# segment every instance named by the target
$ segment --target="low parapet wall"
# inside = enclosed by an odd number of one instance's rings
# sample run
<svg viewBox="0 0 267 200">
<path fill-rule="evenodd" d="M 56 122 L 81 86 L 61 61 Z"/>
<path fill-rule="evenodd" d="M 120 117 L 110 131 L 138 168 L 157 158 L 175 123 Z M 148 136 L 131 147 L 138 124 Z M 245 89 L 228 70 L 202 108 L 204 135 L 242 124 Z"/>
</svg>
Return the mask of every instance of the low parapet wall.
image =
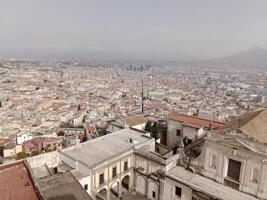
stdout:
<svg viewBox="0 0 267 200">
<path fill-rule="evenodd" d="M 55 151 L 47 153 L 46 153 L 31 157 L 30 157 L 26 159 L 29 164 L 32 168 L 35 167 L 43 165 L 47 164 L 46 165 L 49 167 L 56 167 L 59 163 L 59 152 Z"/>
</svg>

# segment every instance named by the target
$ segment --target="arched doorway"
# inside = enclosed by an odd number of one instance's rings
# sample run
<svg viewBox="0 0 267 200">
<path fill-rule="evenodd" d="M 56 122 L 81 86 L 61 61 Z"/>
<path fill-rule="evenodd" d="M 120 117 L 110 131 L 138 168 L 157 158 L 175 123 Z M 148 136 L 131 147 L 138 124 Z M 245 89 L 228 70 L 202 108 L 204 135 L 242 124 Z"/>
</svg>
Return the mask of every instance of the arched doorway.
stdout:
<svg viewBox="0 0 267 200">
<path fill-rule="evenodd" d="M 149 199 L 156 199 L 154 200 L 158 199 L 158 191 L 159 187 L 157 183 L 153 181 L 150 181 L 148 184 L 148 194 L 147 194 Z"/>
<path fill-rule="evenodd" d="M 127 191 L 129 191 L 130 177 L 131 176 L 127 175 L 122 179 L 122 188 Z"/>
<path fill-rule="evenodd" d="M 102 189 L 97 192 L 96 199 L 99 200 L 106 200 L 107 198 L 107 190 L 104 188 Z"/>
<path fill-rule="evenodd" d="M 136 177 L 135 187 L 136 185 L 136 191 L 143 195 L 146 195 L 146 180 L 143 176 L 139 175 Z"/>
<path fill-rule="evenodd" d="M 112 183 L 110 187 L 111 196 L 112 195 L 116 197 L 119 197 L 119 182 L 114 182 L 116 183 Z"/>
</svg>

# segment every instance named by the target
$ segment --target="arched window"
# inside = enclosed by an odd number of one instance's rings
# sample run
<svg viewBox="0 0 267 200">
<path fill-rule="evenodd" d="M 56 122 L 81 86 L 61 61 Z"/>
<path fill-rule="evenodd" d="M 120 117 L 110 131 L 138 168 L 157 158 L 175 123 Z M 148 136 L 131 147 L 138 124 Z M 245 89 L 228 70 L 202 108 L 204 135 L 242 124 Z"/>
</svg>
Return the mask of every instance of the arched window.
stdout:
<svg viewBox="0 0 267 200">
<path fill-rule="evenodd" d="M 213 155 L 211 155 L 210 158 L 210 167 L 216 169 L 217 163 L 217 156 Z"/>
</svg>

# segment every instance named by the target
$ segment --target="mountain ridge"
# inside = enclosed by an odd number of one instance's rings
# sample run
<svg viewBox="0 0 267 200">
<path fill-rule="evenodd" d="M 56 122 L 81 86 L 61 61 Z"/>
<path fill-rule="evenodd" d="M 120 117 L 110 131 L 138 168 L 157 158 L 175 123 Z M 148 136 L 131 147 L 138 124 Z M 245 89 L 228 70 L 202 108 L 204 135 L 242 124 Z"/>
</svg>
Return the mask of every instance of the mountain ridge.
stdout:
<svg viewBox="0 0 267 200">
<path fill-rule="evenodd" d="M 219 58 L 213 59 L 208 60 L 209 63 L 227 64 L 231 64 L 250 65 L 263 65 L 267 67 L 267 49 L 260 47 L 256 46 L 248 49 L 235 54 Z"/>
</svg>

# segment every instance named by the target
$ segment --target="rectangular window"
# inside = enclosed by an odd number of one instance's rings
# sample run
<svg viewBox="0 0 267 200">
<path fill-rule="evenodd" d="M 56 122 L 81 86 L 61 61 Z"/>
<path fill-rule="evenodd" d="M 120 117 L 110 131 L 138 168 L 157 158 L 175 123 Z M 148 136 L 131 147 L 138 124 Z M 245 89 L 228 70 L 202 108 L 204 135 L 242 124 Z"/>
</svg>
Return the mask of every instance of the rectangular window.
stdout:
<svg viewBox="0 0 267 200">
<path fill-rule="evenodd" d="M 155 198 L 156 198 L 156 194 L 155 191 L 152 191 L 152 197 Z"/>
<path fill-rule="evenodd" d="M 102 174 L 104 173 L 100 174 L 99 179 L 99 183 L 100 185 L 104 183 L 104 174 Z"/>
<path fill-rule="evenodd" d="M 180 187 L 176 186 L 175 187 L 175 195 L 181 197 L 182 191 L 182 189 Z"/>
<path fill-rule="evenodd" d="M 84 187 L 84 188 L 87 192 L 88 188 L 88 184 L 85 184 Z"/>
<path fill-rule="evenodd" d="M 128 169 L 128 161 L 125 161 L 124 164 L 124 171 L 127 171 Z"/>
<path fill-rule="evenodd" d="M 113 167 L 112 170 L 112 178 L 116 177 L 117 175 L 117 167 Z"/>
<path fill-rule="evenodd" d="M 229 159 L 228 171 L 227 176 L 232 179 L 238 182 L 239 182 L 240 173 L 241 167 L 241 162 L 235 160 Z"/>
<path fill-rule="evenodd" d="M 179 137 L 181 136 L 181 130 L 177 129 L 176 132 L 176 136 Z"/>
</svg>

